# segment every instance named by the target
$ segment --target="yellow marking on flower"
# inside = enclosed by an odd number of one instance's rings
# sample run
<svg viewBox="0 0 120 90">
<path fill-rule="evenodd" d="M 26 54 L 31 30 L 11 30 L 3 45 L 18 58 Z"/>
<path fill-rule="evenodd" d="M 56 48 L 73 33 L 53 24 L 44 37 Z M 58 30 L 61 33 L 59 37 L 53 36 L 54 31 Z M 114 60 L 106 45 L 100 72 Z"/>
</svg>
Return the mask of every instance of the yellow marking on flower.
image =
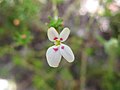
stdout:
<svg viewBox="0 0 120 90">
<path fill-rule="evenodd" d="M 57 46 L 61 44 L 61 41 L 60 40 L 56 40 L 55 43 L 56 47 Z"/>
</svg>

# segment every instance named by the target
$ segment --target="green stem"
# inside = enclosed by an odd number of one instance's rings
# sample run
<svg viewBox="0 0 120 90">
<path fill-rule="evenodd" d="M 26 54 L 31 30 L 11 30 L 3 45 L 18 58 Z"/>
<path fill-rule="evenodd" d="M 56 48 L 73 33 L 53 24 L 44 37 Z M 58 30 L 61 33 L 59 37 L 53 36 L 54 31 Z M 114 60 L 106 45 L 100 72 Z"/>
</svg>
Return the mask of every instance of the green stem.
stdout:
<svg viewBox="0 0 120 90">
<path fill-rule="evenodd" d="M 108 68 L 107 72 L 108 76 L 112 76 L 114 71 L 114 67 L 116 60 L 115 62 L 116 58 L 115 59 L 116 56 L 114 54 L 113 55 L 109 55 Z"/>
<path fill-rule="evenodd" d="M 114 69 L 116 61 L 116 56 L 112 55 L 109 55 L 108 61 L 108 65 L 107 69 L 103 78 L 103 82 L 102 82 L 104 86 L 104 88 L 106 88 L 108 90 L 113 90 L 112 82 L 110 81 L 113 81 L 114 77 Z"/>
</svg>

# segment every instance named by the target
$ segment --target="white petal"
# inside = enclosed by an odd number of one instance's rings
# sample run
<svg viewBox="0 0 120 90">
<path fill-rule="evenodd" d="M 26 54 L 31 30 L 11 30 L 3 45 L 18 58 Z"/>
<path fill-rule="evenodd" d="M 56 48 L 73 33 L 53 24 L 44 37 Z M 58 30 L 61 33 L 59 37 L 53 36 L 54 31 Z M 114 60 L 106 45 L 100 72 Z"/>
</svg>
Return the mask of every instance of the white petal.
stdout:
<svg viewBox="0 0 120 90">
<path fill-rule="evenodd" d="M 48 49 L 46 53 L 46 56 L 48 64 L 52 67 L 58 67 L 61 60 L 61 56 L 62 57 L 60 53 L 59 48 L 58 46 L 53 46 L 49 48 Z"/>
<path fill-rule="evenodd" d="M 53 41 L 59 37 L 59 35 L 55 28 L 53 27 L 52 27 L 48 29 L 48 34 L 47 32 L 49 40 L 52 41 Z"/>
<path fill-rule="evenodd" d="M 70 33 L 70 32 L 69 28 L 64 28 L 62 32 L 61 31 L 60 36 L 61 42 L 62 42 L 66 41 Z"/>
<path fill-rule="evenodd" d="M 69 62 L 73 62 L 75 58 L 73 53 L 70 47 L 64 44 L 61 44 L 60 48 L 60 52 L 63 57 Z"/>
</svg>

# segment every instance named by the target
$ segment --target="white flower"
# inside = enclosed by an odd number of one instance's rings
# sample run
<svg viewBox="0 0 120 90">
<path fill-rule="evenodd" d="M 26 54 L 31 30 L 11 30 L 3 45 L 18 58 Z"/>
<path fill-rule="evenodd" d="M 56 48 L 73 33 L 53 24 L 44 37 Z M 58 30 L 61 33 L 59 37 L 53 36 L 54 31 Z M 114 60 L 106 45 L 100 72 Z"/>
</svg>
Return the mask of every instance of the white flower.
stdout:
<svg viewBox="0 0 120 90">
<path fill-rule="evenodd" d="M 47 32 L 49 40 L 53 42 L 54 42 L 55 45 L 50 47 L 50 49 L 49 47 L 46 53 L 46 56 L 48 64 L 52 67 L 58 67 L 61 60 L 62 56 L 69 62 L 73 62 L 75 58 L 73 53 L 70 47 L 62 43 L 62 42 L 66 41 L 70 33 L 70 30 L 68 28 L 64 28 L 62 32 L 61 31 L 60 36 L 58 33 L 55 28 L 52 27 L 48 29 L 48 34 Z"/>
</svg>

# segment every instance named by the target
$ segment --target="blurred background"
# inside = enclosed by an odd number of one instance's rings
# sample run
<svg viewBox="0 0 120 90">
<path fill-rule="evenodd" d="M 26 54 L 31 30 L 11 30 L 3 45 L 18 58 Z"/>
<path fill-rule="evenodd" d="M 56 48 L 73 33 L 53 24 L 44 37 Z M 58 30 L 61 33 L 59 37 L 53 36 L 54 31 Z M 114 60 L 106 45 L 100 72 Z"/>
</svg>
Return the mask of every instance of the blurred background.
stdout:
<svg viewBox="0 0 120 90">
<path fill-rule="evenodd" d="M 0 90 L 120 90 L 120 0 L 0 0 Z M 58 68 L 53 68 L 49 67 L 47 63 L 45 54 L 47 49 L 53 44 L 48 40 L 47 33 L 48 28 L 52 26 L 56 28 L 59 32 L 65 27 L 69 27 L 71 31 L 70 37 L 65 43 L 71 47 L 75 55 L 75 60 L 72 64 L 63 59 Z"/>
</svg>

